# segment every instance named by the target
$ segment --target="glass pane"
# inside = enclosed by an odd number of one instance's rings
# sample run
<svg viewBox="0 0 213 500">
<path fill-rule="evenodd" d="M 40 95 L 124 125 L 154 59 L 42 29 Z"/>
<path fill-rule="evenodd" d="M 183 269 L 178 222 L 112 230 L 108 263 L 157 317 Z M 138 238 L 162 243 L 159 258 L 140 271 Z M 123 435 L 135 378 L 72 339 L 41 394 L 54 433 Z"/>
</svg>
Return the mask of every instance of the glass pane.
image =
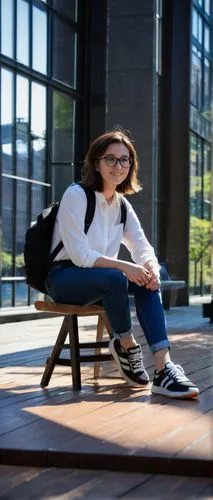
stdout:
<svg viewBox="0 0 213 500">
<path fill-rule="evenodd" d="M 14 200 L 13 189 L 15 181 L 11 179 L 2 177 L 2 244 L 3 248 L 2 255 L 2 276 L 12 276 L 12 266 L 13 244 L 13 232 L 15 212 L 14 207 Z"/>
<path fill-rule="evenodd" d="M 59 162 L 59 163 L 64 161 L 72 163 L 74 156 L 74 121 L 75 111 L 74 102 L 71 97 L 65 94 L 55 91 L 57 92 L 53 92 L 53 135 L 52 148 L 53 146 L 52 154 L 53 162 Z"/>
<path fill-rule="evenodd" d="M 210 31 L 209 27 L 205 25 L 204 32 L 204 47 L 207 52 L 210 52 Z"/>
<path fill-rule="evenodd" d="M 201 217 L 202 199 L 202 176 L 201 178 L 202 172 L 202 157 L 201 144 L 201 140 L 197 138 L 193 133 L 191 137 L 190 161 L 190 214 L 197 217 Z"/>
<path fill-rule="evenodd" d="M 52 172 L 52 199 L 53 201 L 57 201 L 61 199 L 64 192 L 67 187 L 73 182 L 74 182 L 74 167 L 70 164 L 68 165 L 53 165 Z"/>
<path fill-rule="evenodd" d="M 28 188 L 29 186 L 27 182 L 21 181 L 17 181 L 16 202 L 16 276 L 23 276 L 24 274 L 23 268 L 24 262 L 23 253 L 25 236 L 28 226 Z"/>
<path fill-rule="evenodd" d="M 31 136 L 32 158 L 32 173 L 33 179 L 45 182 L 46 170 L 46 88 L 42 85 L 32 82 L 32 104 L 31 110 L 32 114 L 31 121 Z"/>
<path fill-rule="evenodd" d="M 64 0 L 53 0 L 53 7 L 59 12 L 63 14 L 66 18 L 70 18 L 73 20 L 77 20 L 77 0 L 68 0 L 70 1 Z"/>
<path fill-rule="evenodd" d="M 201 60 L 197 55 L 197 54 L 192 53 L 192 57 L 191 76 L 191 101 L 194 106 L 199 109 L 201 108 L 202 100 L 202 80 L 201 82 L 202 74 L 202 65 Z"/>
<path fill-rule="evenodd" d="M 197 31 L 198 19 L 198 15 L 196 10 L 194 9 L 193 8 L 192 17 L 192 33 L 195 38 L 197 38 Z"/>
<path fill-rule="evenodd" d="M 13 78 L 13 74 L 9 71 L 2 69 L 1 74 L 2 79 L 1 86 L 1 129 L 2 151 L 2 171 L 5 173 L 13 173 L 12 154 L 12 147 L 13 109 L 13 93 L 12 88 Z"/>
<path fill-rule="evenodd" d="M 76 84 L 76 80 L 75 76 L 76 72 L 76 34 L 72 31 L 70 27 L 64 23 L 55 16 L 53 22 L 53 77 L 61 81 L 65 82 L 69 84 L 75 88 Z"/>
<path fill-rule="evenodd" d="M 210 14 L 210 0 L 205 0 L 204 7 L 205 11 L 209 16 Z"/>
<path fill-rule="evenodd" d="M 12 287 L 13 287 L 12 283 L 2 282 L 1 286 L 2 298 L 2 307 L 12 307 Z"/>
<path fill-rule="evenodd" d="M 29 3 L 25 0 L 18 0 L 17 5 L 17 60 L 25 65 L 29 65 Z"/>
<path fill-rule="evenodd" d="M 21 282 L 16 282 L 15 287 L 15 306 L 27 306 L 28 304 L 28 287 L 25 282 L 23 282 L 19 281 Z"/>
<path fill-rule="evenodd" d="M 14 54 L 13 53 L 13 0 L 1 0 L 1 52 L 5 55 L 11 58 L 12 58 Z"/>
<path fill-rule="evenodd" d="M 45 207 L 45 198 L 46 188 L 43 186 L 38 185 L 40 184 L 32 184 L 32 193 L 31 191 L 32 199 L 32 215 L 31 222 L 35 222 L 37 218 L 37 217 L 42 211 Z"/>
<path fill-rule="evenodd" d="M 210 65 L 209 61 L 205 58 L 204 59 L 204 107 L 207 111 L 209 108 L 209 119 L 210 117 L 210 109 L 211 91 L 211 85 L 210 81 L 211 81 L 210 77 L 211 77 L 210 69 Z"/>
<path fill-rule="evenodd" d="M 47 73 L 47 16 L 46 12 L 34 6 L 33 7 L 33 69 L 45 74 Z"/>
<path fill-rule="evenodd" d="M 198 35 L 197 37 L 199 42 L 202 44 L 202 27 L 203 23 L 202 19 L 200 15 L 198 15 Z"/>
<path fill-rule="evenodd" d="M 27 79 L 17 75 L 17 89 L 16 112 L 17 119 L 16 128 L 16 143 L 17 165 L 17 175 L 24 177 L 28 177 L 28 141 L 29 119 L 29 83 Z"/>
<path fill-rule="evenodd" d="M 211 150 L 210 146 L 206 143 L 204 143 L 204 175 L 203 180 L 204 202 L 204 217 L 205 219 L 210 221 L 211 219 L 211 190 L 212 182 L 211 161 Z"/>
<path fill-rule="evenodd" d="M 30 288 L 30 305 L 34 304 L 35 301 L 40 300 L 44 300 L 44 294 L 40 293 L 42 292 L 37 291 L 32 288 Z"/>
</svg>

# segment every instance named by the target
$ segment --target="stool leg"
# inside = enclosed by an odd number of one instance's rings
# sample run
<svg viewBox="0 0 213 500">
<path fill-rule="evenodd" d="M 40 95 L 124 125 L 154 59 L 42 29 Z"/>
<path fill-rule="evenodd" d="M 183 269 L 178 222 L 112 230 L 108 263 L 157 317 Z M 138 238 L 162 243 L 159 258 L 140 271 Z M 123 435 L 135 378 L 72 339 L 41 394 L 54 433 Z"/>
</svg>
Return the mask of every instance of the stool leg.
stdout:
<svg viewBox="0 0 213 500">
<path fill-rule="evenodd" d="M 77 316 L 78 315 L 75 314 L 68 316 L 68 327 L 69 331 L 70 347 L 70 349 L 71 362 L 72 370 L 73 390 L 77 391 L 81 390 L 81 384 L 80 361 L 80 355 L 79 342 L 78 325 Z"/>
<path fill-rule="evenodd" d="M 68 333 L 68 324 L 67 319 L 65 316 L 54 347 L 52 351 L 51 356 L 48 358 L 44 372 L 40 383 L 41 387 L 45 387 L 48 386 L 52 373 L 55 367 L 56 362 L 59 357 L 64 344 Z"/>
<path fill-rule="evenodd" d="M 113 338 L 111 325 L 110 324 L 107 316 L 104 312 L 104 324 L 109 335 L 110 339 L 112 339 Z"/>
<path fill-rule="evenodd" d="M 97 332 L 96 341 L 102 341 L 104 332 L 104 322 L 103 315 L 99 313 L 98 317 Z M 94 364 L 94 377 L 95 379 L 99 377 L 100 371 L 100 362 L 98 361 L 97 360 Z M 95 350 L 95 354 L 100 354 L 101 352 L 101 348 L 96 348 Z"/>
</svg>

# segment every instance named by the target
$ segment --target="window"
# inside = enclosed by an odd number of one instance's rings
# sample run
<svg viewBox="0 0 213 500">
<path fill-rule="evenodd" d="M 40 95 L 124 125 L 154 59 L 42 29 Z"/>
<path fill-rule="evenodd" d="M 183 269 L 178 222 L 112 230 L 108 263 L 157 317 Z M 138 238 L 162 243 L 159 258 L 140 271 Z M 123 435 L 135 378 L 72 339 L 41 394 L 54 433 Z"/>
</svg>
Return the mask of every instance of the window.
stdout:
<svg viewBox="0 0 213 500">
<path fill-rule="evenodd" d="M 25 0 L 18 0 L 17 3 L 17 44 L 16 48 L 17 52 L 17 60 L 25 65 L 29 66 L 29 3 Z"/>
<path fill-rule="evenodd" d="M 32 57 L 33 63 L 33 69 L 42 73 L 47 74 L 47 16 L 46 12 L 39 8 L 33 6 L 33 53 Z"/>
<path fill-rule="evenodd" d="M 31 133 L 30 140 L 31 138 L 32 161 L 32 177 L 34 180 L 41 181 L 45 182 L 46 174 L 46 88 L 42 85 L 32 82 L 31 103 Z"/>
<path fill-rule="evenodd" d="M 1 74 L 1 136 L 2 158 L 2 172 L 8 174 L 12 174 L 14 166 L 13 163 L 13 138 L 13 104 L 14 100 L 13 91 L 13 76 L 12 72 L 2 69 Z"/>
<path fill-rule="evenodd" d="M 204 0 L 204 5 L 205 13 L 209 15 L 210 17 L 210 12 L 211 14 L 210 9 L 210 0 Z"/>
<path fill-rule="evenodd" d="M 60 13 L 63 14 L 64 17 L 69 18 L 75 21 L 77 20 L 77 0 L 68 0 L 70 1 L 64 0 L 53 0 L 52 6 Z"/>
<path fill-rule="evenodd" d="M 211 146 L 212 138 L 211 104 L 212 86 L 212 49 L 211 51 L 212 26 L 210 17 L 212 6 L 212 0 L 193 0 L 192 35 L 192 53 L 191 76 L 191 101 L 192 105 L 190 114 L 191 134 L 190 163 L 190 232 L 189 261 L 189 283 L 191 293 L 196 294 L 210 293 L 211 275 L 211 249 L 212 245 L 211 241 L 212 199 L 212 178 L 213 174 L 212 167 L 212 150 Z"/>
<path fill-rule="evenodd" d="M 17 75 L 16 90 L 17 94 L 16 105 L 16 146 L 17 176 L 28 177 L 29 155 L 28 144 L 29 122 L 29 80 L 19 75 Z"/>
<path fill-rule="evenodd" d="M 76 87 L 76 61 L 75 63 L 76 55 L 76 39 L 77 35 L 73 31 L 70 26 L 64 23 L 56 17 L 54 17 L 53 24 L 53 77 L 60 81 L 64 82 L 70 85 L 74 88 Z"/>
<path fill-rule="evenodd" d="M 80 81 L 83 71 L 79 72 L 78 94 L 76 88 L 77 45 L 79 34 L 85 31 L 80 28 L 83 5 L 82 0 L 0 0 L 1 40 L 0 65 L 0 145 L 2 174 L 0 178 L 0 216 L 2 223 L 1 253 L 2 261 L 0 280 L 0 306 L 7 307 L 29 305 L 43 296 L 26 285 L 23 267 L 24 263 L 23 251 L 26 232 L 31 223 L 35 221 L 40 212 L 52 201 L 60 197 L 67 186 L 74 178 L 73 166 L 75 154 L 76 112 L 79 116 L 85 104 L 84 82 Z M 83 44 L 78 49 L 82 69 L 83 56 Z"/>
<path fill-rule="evenodd" d="M 203 21 L 202 23 L 202 18 L 198 13 L 196 9 L 194 7 L 192 14 L 192 32 L 193 36 L 197 39 L 199 43 L 202 43 L 202 27 Z"/>
<path fill-rule="evenodd" d="M 191 75 L 191 101 L 194 106 L 199 109 L 201 108 L 202 104 L 202 66 L 201 53 L 194 45 L 193 48 L 192 56 Z"/>
<path fill-rule="evenodd" d="M 9 57 L 13 57 L 14 52 L 13 49 L 13 13 L 14 5 L 13 0 L 1 0 L 1 52 L 5 55 Z"/>
<path fill-rule="evenodd" d="M 210 109 L 211 93 L 211 80 L 212 62 L 211 39 L 211 26 L 205 16 L 204 10 L 198 13 L 195 3 L 192 16 L 192 50 L 191 73 L 191 103 L 200 111 Z M 210 2 L 205 3 L 205 8 L 210 9 Z M 201 1 L 200 7 L 203 8 L 203 4 Z"/>
</svg>

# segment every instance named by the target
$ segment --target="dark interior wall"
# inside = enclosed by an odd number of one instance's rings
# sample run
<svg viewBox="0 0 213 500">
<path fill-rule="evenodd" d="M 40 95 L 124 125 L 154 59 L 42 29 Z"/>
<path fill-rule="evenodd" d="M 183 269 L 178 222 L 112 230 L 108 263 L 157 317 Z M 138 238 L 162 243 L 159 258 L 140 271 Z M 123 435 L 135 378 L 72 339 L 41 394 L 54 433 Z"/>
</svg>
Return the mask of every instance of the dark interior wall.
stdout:
<svg viewBox="0 0 213 500">
<path fill-rule="evenodd" d="M 159 194 L 158 215 L 158 235 L 160 259 L 167 262 L 171 273 L 174 277 L 188 281 L 189 218 L 189 119 L 190 87 L 191 29 L 191 0 L 163 0 L 163 32 L 161 89 L 159 106 L 160 120 Z M 179 305 L 188 303 L 188 290 L 185 289 L 179 293 Z"/>
<path fill-rule="evenodd" d="M 108 45 L 107 74 L 107 104 L 106 127 L 111 128 L 118 124 L 123 128 L 129 130 L 134 138 L 140 161 L 140 168 L 139 177 L 143 184 L 143 192 L 130 197 L 131 201 L 140 219 L 148 237 L 153 241 L 153 184 L 155 180 L 153 174 L 153 136 L 154 132 L 153 121 L 153 107 L 155 96 L 155 92 L 153 72 L 154 58 L 154 3 L 150 0 L 108 0 Z"/>
<path fill-rule="evenodd" d="M 107 46 L 107 0 L 91 0 L 88 2 L 89 6 L 89 38 L 88 36 L 89 44 L 87 48 L 88 68 L 89 79 L 88 86 L 88 93 L 87 97 L 90 106 L 88 112 L 89 113 L 88 120 L 89 127 L 88 134 L 88 139 L 91 140 L 105 131 L 106 113 L 106 68 Z"/>
</svg>

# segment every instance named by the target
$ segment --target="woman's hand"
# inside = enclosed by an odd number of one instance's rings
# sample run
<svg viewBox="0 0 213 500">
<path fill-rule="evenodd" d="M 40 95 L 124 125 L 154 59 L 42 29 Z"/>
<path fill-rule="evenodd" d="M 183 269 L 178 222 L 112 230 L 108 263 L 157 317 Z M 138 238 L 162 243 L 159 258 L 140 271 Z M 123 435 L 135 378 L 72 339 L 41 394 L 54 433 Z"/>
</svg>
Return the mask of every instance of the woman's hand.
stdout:
<svg viewBox="0 0 213 500">
<path fill-rule="evenodd" d="M 146 288 L 152 290 L 152 291 L 156 290 L 160 288 L 160 276 L 159 269 L 158 265 L 154 262 L 148 262 L 144 264 L 144 267 L 147 269 L 151 276 L 149 283 L 146 286 Z"/>
<path fill-rule="evenodd" d="M 148 283 L 149 285 L 151 278 L 152 280 L 152 276 L 148 269 L 147 270 L 144 266 L 140 266 L 138 265 L 133 263 L 125 262 L 122 266 L 122 270 L 126 275 L 128 279 L 129 280 L 135 283 L 139 286 L 146 286 L 148 289 Z"/>
</svg>

